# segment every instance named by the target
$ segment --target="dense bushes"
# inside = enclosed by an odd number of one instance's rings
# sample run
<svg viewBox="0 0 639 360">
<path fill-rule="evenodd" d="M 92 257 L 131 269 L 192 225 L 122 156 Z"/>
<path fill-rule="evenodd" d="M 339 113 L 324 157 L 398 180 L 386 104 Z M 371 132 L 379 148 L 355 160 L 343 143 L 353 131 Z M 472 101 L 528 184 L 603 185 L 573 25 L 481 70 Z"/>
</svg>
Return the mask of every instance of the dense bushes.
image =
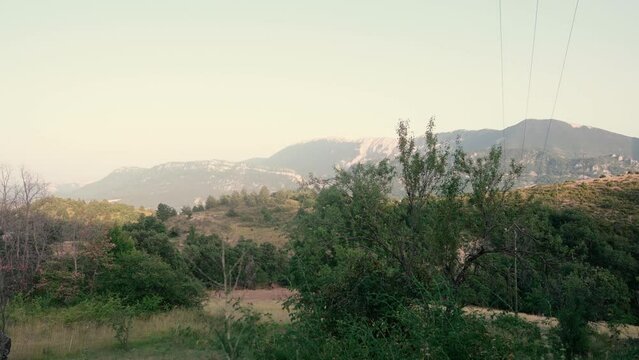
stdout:
<svg viewBox="0 0 639 360">
<path fill-rule="evenodd" d="M 190 274 L 182 256 L 169 241 L 165 228 L 158 220 L 152 217 L 141 217 L 137 223 L 111 229 L 108 238 L 82 244 L 77 251 L 48 262 L 41 272 L 38 289 L 38 295 L 49 299 L 53 304 L 70 305 L 78 303 L 84 299 L 99 296 L 114 296 L 121 299 L 123 303 L 131 306 L 142 304 L 157 310 L 175 306 L 187 306 L 199 304 L 203 295 L 203 289 L 200 283 Z"/>
<path fill-rule="evenodd" d="M 464 297 L 467 302 L 477 305 L 507 309 L 514 309 L 516 295 L 520 311 L 551 316 L 556 316 L 565 303 L 569 284 L 575 285 L 574 280 L 579 278 L 581 295 L 585 300 L 588 311 L 584 313 L 585 319 L 591 321 L 636 322 L 639 309 L 638 296 L 630 291 L 637 288 L 639 245 L 623 234 L 633 233 L 626 228 L 610 228 L 604 219 L 597 219 L 580 210 L 553 209 L 538 203 L 526 203 L 526 215 L 522 221 L 522 229 L 518 254 L 517 288 L 515 287 L 514 258 L 508 254 L 493 254 L 480 260 L 478 269 L 463 287 Z"/>
<path fill-rule="evenodd" d="M 68 252 L 47 262 L 40 271 L 36 295 L 55 305 L 74 305 L 91 298 L 115 296 L 128 306 L 144 305 L 158 310 L 176 306 L 190 306 L 200 304 L 204 294 L 204 285 L 215 288 L 224 281 L 221 260 L 223 242 L 217 235 L 207 236 L 195 233 L 193 228 L 186 238 L 183 250 L 179 250 L 162 222 L 154 216 L 141 216 L 137 222 L 115 227 L 108 231 L 108 237 L 76 244 Z M 237 264 L 240 275 L 238 285 L 243 288 L 267 287 L 276 284 L 287 285 L 288 267 L 288 252 L 268 243 L 258 244 L 250 240 L 243 239 L 233 246 L 226 244 L 226 261 L 230 264 Z"/>
<path fill-rule="evenodd" d="M 400 297 L 392 299 L 390 295 L 386 300 L 388 311 L 383 317 L 373 319 L 354 315 L 343 316 L 327 331 L 325 320 L 318 312 L 306 313 L 283 332 L 275 332 L 263 338 L 256 358 L 264 359 L 416 359 L 533 359 L 558 357 L 561 352 L 548 346 L 549 339 L 544 339 L 536 326 L 510 316 L 501 316 L 491 320 L 464 314 L 457 308 L 449 308 L 444 304 L 434 302 L 433 294 L 424 293 L 422 297 L 414 299 L 412 304 L 405 305 Z"/>
<path fill-rule="evenodd" d="M 242 239 L 235 245 L 226 244 L 216 235 L 207 236 L 196 233 L 192 228 L 185 242 L 184 255 L 188 262 L 188 266 L 193 275 L 212 288 L 219 288 L 223 282 L 222 247 L 227 247 L 224 249 L 227 265 L 239 267 L 238 287 L 245 288 L 267 287 L 275 284 L 286 285 L 288 272 L 288 255 L 286 251 L 278 248 L 269 243 L 257 244 L 251 240 Z"/>
<path fill-rule="evenodd" d="M 202 286 L 187 274 L 173 268 L 159 257 L 136 250 L 124 253 L 117 257 L 112 268 L 101 276 L 99 292 L 109 294 L 117 294 L 131 304 L 150 301 L 165 307 L 179 305 L 197 305 L 202 298 Z"/>
<path fill-rule="evenodd" d="M 294 322 L 285 332 L 265 339 L 261 356 L 276 359 L 299 358 L 351 359 L 390 358 L 514 358 L 575 357 L 593 350 L 589 343 L 592 337 L 588 320 L 632 321 L 638 305 L 630 289 L 637 289 L 637 243 L 631 239 L 636 229 L 607 227 L 604 222 L 572 210 L 554 210 L 510 190 L 522 168 L 514 164 L 504 169 L 499 147 L 483 157 L 469 156 L 460 149 L 452 151 L 438 143 L 430 123 L 424 147 L 418 148 L 404 123 L 398 129 L 400 149 L 400 178 L 406 194 L 400 201 L 388 196 L 396 173 L 388 162 L 372 165 L 355 165 L 349 171 L 339 170 L 331 183 L 316 184 L 321 189 L 311 209 L 300 211 L 292 233 L 291 284 L 298 292 L 289 302 Z M 558 330 L 542 335 L 536 327 L 512 318 L 485 319 L 462 314 L 462 307 L 470 304 L 558 316 Z"/>
</svg>

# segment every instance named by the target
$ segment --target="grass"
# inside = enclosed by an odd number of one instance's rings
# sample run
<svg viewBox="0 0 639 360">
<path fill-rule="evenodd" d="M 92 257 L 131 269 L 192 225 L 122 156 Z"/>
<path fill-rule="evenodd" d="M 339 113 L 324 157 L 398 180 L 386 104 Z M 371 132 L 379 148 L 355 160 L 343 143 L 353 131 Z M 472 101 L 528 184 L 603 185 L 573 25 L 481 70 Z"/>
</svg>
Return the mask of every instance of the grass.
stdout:
<svg viewBox="0 0 639 360">
<path fill-rule="evenodd" d="M 121 349 L 114 336 L 114 332 L 110 326 L 84 322 L 67 323 L 68 315 L 63 313 L 70 309 L 56 310 L 54 314 L 45 314 L 33 312 L 31 316 L 20 316 L 20 323 L 9 328 L 9 333 L 13 342 L 11 360 L 30 359 L 98 359 L 222 359 L 221 353 L 214 343 L 212 330 L 221 325 L 220 315 L 223 308 L 223 298 L 218 294 L 212 292 L 203 309 L 178 309 L 144 318 L 135 318 L 131 331 L 128 350 Z M 261 313 L 269 313 L 274 322 L 284 324 L 290 321 L 286 310 L 282 309 L 282 301 L 292 293 L 288 290 L 280 289 L 242 290 L 236 291 L 235 296 L 241 298 L 243 305 L 248 306 Z M 602 350 L 598 353 L 605 353 L 614 345 L 616 353 L 631 354 L 631 358 L 637 354 L 636 346 L 639 336 L 639 327 L 621 326 L 618 340 L 610 337 L 609 330 L 604 324 L 591 324 L 599 334 L 595 336 L 596 344 Z M 557 325 L 555 319 L 519 313 L 519 321 L 524 321 L 543 332 L 548 331 Z M 466 307 L 464 312 L 492 319 L 504 315 L 513 315 L 501 311 L 471 307 Z M 516 337 L 523 334 L 511 334 Z"/>
<path fill-rule="evenodd" d="M 34 318 L 26 322 L 9 327 L 8 332 L 12 338 L 11 360 L 43 358 L 68 354 L 77 354 L 91 350 L 109 348 L 113 349 L 117 344 L 113 329 L 108 325 L 101 325 L 85 322 L 74 323 L 66 325 L 61 321 L 52 322 L 45 318 Z M 189 310 L 178 309 L 148 317 L 135 319 L 131 329 L 130 340 L 132 344 L 142 342 L 154 336 L 159 336 L 170 333 L 177 325 L 197 329 L 203 329 L 207 326 L 202 320 L 201 314 L 196 310 Z"/>
<path fill-rule="evenodd" d="M 94 359 L 98 360 L 133 359 L 157 359 L 161 360 L 178 359 L 221 359 L 222 357 L 208 347 L 204 346 L 195 346 L 189 343 L 185 343 L 169 334 L 168 335 L 152 337 L 131 343 L 130 349 L 126 350 L 113 346 L 109 346 L 98 348 L 86 349 L 78 353 L 72 354 L 63 354 L 59 355 L 47 354 L 33 358 L 43 360 L 68 359 L 81 360 Z"/>
<path fill-rule="evenodd" d="M 201 309 L 175 309 L 171 311 L 142 318 L 134 318 L 129 339 L 129 351 L 120 348 L 110 325 L 83 321 L 68 321 L 75 309 L 55 309 L 50 313 L 39 311 L 29 311 L 16 314 L 17 323 L 11 325 L 7 330 L 12 339 L 11 360 L 40 359 L 215 359 L 218 353 L 211 343 L 213 337 L 210 330 L 218 324 L 223 305 L 223 299 L 212 292 L 210 298 Z M 289 321 L 288 314 L 282 307 L 282 300 L 290 294 L 286 289 L 266 289 L 268 290 L 238 291 L 237 296 L 242 298 L 242 304 L 250 307 L 263 314 L 269 314 L 276 323 L 285 323 Z"/>
<path fill-rule="evenodd" d="M 260 313 L 267 315 L 275 322 L 281 324 L 290 322 L 289 314 L 282 306 L 283 301 L 292 294 L 288 290 L 280 288 L 278 289 L 242 290 L 236 291 L 236 296 L 242 299 L 242 305 L 247 306 Z M 220 294 L 212 293 L 203 310 L 212 315 L 220 315 L 224 307 L 224 299 Z"/>
<path fill-rule="evenodd" d="M 530 194 L 550 205 L 561 208 L 575 208 L 583 210 L 595 217 L 604 218 L 615 224 L 630 225 L 637 224 L 639 217 L 639 174 L 628 174 L 626 175 L 585 180 L 569 181 L 562 184 L 545 185 L 537 186 L 521 190 L 525 194 Z"/>
</svg>

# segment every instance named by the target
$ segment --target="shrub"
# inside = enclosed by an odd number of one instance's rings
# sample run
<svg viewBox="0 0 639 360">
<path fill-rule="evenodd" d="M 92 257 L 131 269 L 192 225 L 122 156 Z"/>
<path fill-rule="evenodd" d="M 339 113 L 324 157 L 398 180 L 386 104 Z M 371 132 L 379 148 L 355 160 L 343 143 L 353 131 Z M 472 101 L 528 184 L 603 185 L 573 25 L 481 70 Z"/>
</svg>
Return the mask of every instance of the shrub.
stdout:
<svg viewBox="0 0 639 360">
<path fill-rule="evenodd" d="M 239 213 L 235 210 L 236 209 L 232 207 L 224 214 L 228 217 L 238 217 L 239 215 Z"/>
</svg>

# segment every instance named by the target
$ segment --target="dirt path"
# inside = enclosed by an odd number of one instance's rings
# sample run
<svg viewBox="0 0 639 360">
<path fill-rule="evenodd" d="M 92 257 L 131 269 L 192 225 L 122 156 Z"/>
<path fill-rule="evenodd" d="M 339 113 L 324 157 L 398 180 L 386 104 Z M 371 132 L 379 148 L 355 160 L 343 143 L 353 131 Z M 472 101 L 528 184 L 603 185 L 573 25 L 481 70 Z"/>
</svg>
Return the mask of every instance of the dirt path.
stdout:
<svg viewBox="0 0 639 360">
<path fill-rule="evenodd" d="M 559 321 L 555 318 L 523 313 L 519 313 L 517 316 L 528 322 L 532 323 L 543 329 L 548 329 L 556 327 Z M 513 315 L 516 313 L 500 310 L 490 309 L 472 306 L 468 306 L 463 309 L 465 313 L 478 315 L 487 317 L 504 314 Z M 618 327 L 620 338 L 626 338 L 639 339 L 639 326 L 631 325 L 623 325 Z M 590 324 L 599 334 L 611 334 L 611 328 L 604 322 L 591 322 Z"/>
<path fill-rule="evenodd" d="M 256 310 L 265 313 L 269 313 L 275 321 L 282 322 L 288 322 L 288 313 L 282 307 L 282 302 L 295 293 L 287 288 L 276 287 L 278 288 L 249 290 L 239 290 L 235 291 L 233 296 L 241 299 L 244 303 L 253 305 Z M 548 329 L 556 327 L 558 323 L 556 318 L 523 313 L 519 313 L 518 316 L 528 322 L 535 324 L 543 329 Z M 504 314 L 515 315 L 513 312 L 470 306 L 464 308 L 465 313 L 478 315 L 487 317 Z M 621 338 L 628 338 L 639 339 L 639 326 L 629 325 L 623 325 L 618 328 Z M 210 299 L 206 307 L 209 311 L 213 312 L 220 311 L 223 297 L 221 292 L 211 293 Z M 611 330 L 605 322 L 590 323 L 596 331 L 602 334 L 610 334 Z"/>
</svg>

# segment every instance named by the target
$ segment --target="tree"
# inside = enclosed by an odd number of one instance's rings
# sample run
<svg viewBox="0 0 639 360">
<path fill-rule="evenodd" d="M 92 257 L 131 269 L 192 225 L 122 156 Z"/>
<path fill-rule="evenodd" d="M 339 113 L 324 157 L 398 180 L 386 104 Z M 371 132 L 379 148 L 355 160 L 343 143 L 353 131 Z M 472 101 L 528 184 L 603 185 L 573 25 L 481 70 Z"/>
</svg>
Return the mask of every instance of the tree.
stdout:
<svg viewBox="0 0 639 360">
<path fill-rule="evenodd" d="M 157 218 L 164 222 L 165 221 L 174 216 L 177 216 L 177 211 L 172 207 L 166 204 L 162 203 L 159 203 L 157 209 L 156 214 Z"/>
<path fill-rule="evenodd" d="M 568 277 L 562 306 L 558 314 L 559 325 L 557 331 L 567 351 L 568 359 L 572 359 L 576 356 L 587 352 L 589 345 L 589 336 L 592 332 L 588 325 L 587 308 L 587 298 L 589 291 L 580 277 L 573 275 Z"/>
<path fill-rule="evenodd" d="M 185 206 L 182 207 L 180 213 L 181 215 L 185 215 L 189 220 L 192 216 L 193 212 L 191 207 L 185 205 Z"/>
<path fill-rule="evenodd" d="M 217 204 L 218 203 L 214 196 L 210 195 L 209 195 L 206 200 L 205 205 L 205 209 L 208 210 L 213 209 Z"/>
<path fill-rule="evenodd" d="M 113 246 L 110 252 L 116 256 L 121 254 L 128 253 L 135 249 L 135 243 L 131 236 L 123 231 L 121 227 L 113 227 L 109 232 L 109 239 Z"/>
<path fill-rule="evenodd" d="M 247 274 L 250 281 L 255 279 L 255 257 L 248 253 L 256 248 L 252 242 L 246 242 L 244 246 L 231 247 L 227 242 L 216 236 L 203 236 L 196 233 L 192 227 L 186 242 L 186 251 L 192 271 L 212 287 L 221 292 L 224 300 L 222 312 L 223 316 L 222 328 L 216 331 L 217 340 L 228 360 L 245 358 L 243 357 L 251 351 L 257 341 L 257 335 L 265 325 L 260 323 L 261 315 L 249 308 L 241 306 L 239 298 L 235 297 L 234 293 L 242 285 L 242 281 L 247 282 Z"/>
<path fill-rule="evenodd" d="M 460 149 L 455 152 L 455 166 L 454 170 L 458 173 L 452 177 L 453 187 L 457 189 L 469 189 L 464 214 L 466 220 L 463 225 L 469 236 L 458 236 L 462 240 L 458 245 L 464 255 L 455 267 L 453 278 L 454 285 L 458 286 L 466 280 L 467 273 L 472 269 L 480 258 L 488 254 L 503 253 L 517 256 L 513 237 L 517 229 L 519 208 L 525 207 L 518 195 L 512 192 L 516 179 L 522 174 L 523 166 L 512 161 L 507 171 L 502 170 L 502 148 L 493 145 L 487 155 L 473 159 Z"/>
<path fill-rule="evenodd" d="M 220 196 L 219 200 L 219 204 L 225 206 L 226 206 L 230 204 L 230 196 L 228 194 Z"/>
<path fill-rule="evenodd" d="M 270 193 L 269 189 L 265 186 L 262 186 L 257 196 L 257 201 L 259 205 L 266 205 L 269 203 L 270 197 Z"/>
<path fill-rule="evenodd" d="M 122 228 L 124 234 L 134 240 L 135 248 L 143 251 L 148 254 L 160 256 L 163 261 L 169 264 L 175 269 L 184 270 L 185 264 L 180 253 L 171 242 L 168 233 L 164 224 L 158 221 L 155 217 L 149 216 L 141 216 L 137 222 L 124 225 Z"/>
<path fill-rule="evenodd" d="M 49 255 L 49 243 L 52 239 L 49 220 L 40 214 L 33 214 L 33 206 L 36 201 L 46 196 L 47 184 L 36 175 L 21 167 L 17 180 L 13 178 L 11 169 L 6 166 L 0 166 L 0 311 L 0 332 L 4 333 L 8 318 L 8 305 L 15 295 L 29 291 L 34 287 L 36 276 Z M 10 341 L 3 344 L 10 346 Z"/>
<path fill-rule="evenodd" d="M 446 144 L 439 143 L 434 131 L 434 121 L 430 119 L 423 146 L 418 146 L 406 122 L 398 125 L 400 178 L 406 196 L 396 201 L 390 195 L 396 172 L 387 160 L 376 164 L 357 164 L 346 170 L 337 169 L 334 180 L 323 184 L 311 211 L 301 213 L 291 238 L 291 246 L 294 254 L 291 260 L 291 282 L 298 293 L 293 303 L 298 312 L 295 316 L 317 322 L 318 330 L 336 339 L 347 335 L 342 332 L 343 325 L 356 318 L 367 324 L 394 324 L 398 322 L 396 309 L 413 306 L 429 308 L 437 303 L 446 311 L 443 316 L 452 318 L 464 304 L 459 290 L 481 259 L 488 254 L 510 252 L 506 238 L 514 220 L 508 213 L 511 209 L 506 195 L 517 175 L 516 168 L 505 174 L 500 167 L 500 151 L 497 147 L 484 157 L 468 158 L 461 147 L 452 152 Z M 374 337 L 384 337 L 387 333 L 381 328 L 369 328 Z M 435 314 L 425 310 L 428 317 Z"/>
<path fill-rule="evenodd" d="M 240 193 L 236 191 L 233 191 L 229 199 L 229 206 L 234 209 L 238 207 L 242 202 L 242 197 Z"/>
</svg>

